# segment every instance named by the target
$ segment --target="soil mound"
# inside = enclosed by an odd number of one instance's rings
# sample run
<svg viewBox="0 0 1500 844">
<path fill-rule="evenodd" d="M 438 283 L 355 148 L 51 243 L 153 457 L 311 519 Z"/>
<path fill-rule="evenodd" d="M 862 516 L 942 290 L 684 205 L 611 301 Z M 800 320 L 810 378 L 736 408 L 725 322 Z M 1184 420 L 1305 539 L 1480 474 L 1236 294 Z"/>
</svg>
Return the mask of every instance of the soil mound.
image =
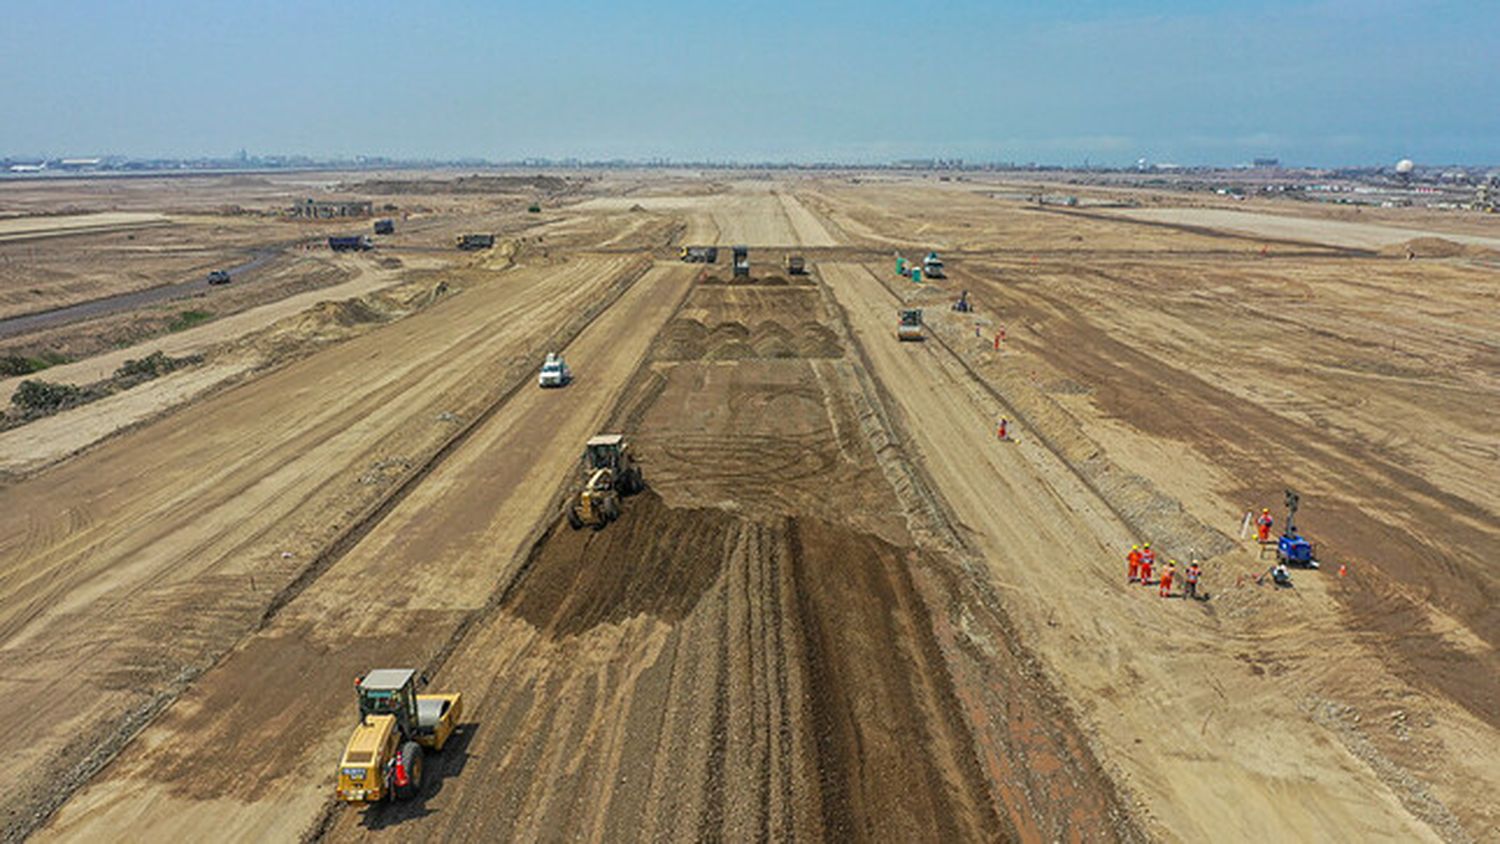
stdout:
<svg viewBox="0 0 1500 844">
<path fill-rule="evenodd" d="M 1380 255 L 1403 257 L 1410 255 L 1419 258 L 1488 257 L 1493 257 L 1500 254 L 1494 250 L 1475 245 L 1462 244 L 1439 237 L 1420 237 L 1384 247 L 1380 251 Z"/>
<path fill-rule="evenodd" d="M 798 329 L 796 345 L 799 356 L 806 358 L 836 358 L 844 356 L 844 349 L 836 334 L 827 326 L 814 322 L 804 322 Z"/>
<path fill-rule="evenodd" d="M 656 359 L 669 361 L 822 358 L 834 358 L 843 356 L 843 346 L 832 330 L 818 322 L 806 321 L 792 329 L 775 320 L 763 320 L 752 329 L 739 322 L 721 322 L 710 329 L 697 319 L 679 318 L 669 323 L 663 330 L 656 348 Z"/>
<path fill-rule="evenodd" d="M 675 509 L 667 507 L 655 493 L 649 490 L 623 500 L 623 516 L 603 530 L 571 530 L 561 519 L 532 551 L 526 576 L 504 609 L 555 639 L 578 635 L 598 625 L 617 623 L 644 613 L 671 623 L 686 617 L 717 578 L 730 553 L 736 519 L 725 511 L 709 509 Z"/>
<path fill-rule="evenodd" d="M 385 316 L 364 300 L 356 298 L 346 300 L 320 302 L 299 317 L 300 327 L 317 329 L 332 326 L 348 327 L 384 321 Z"/>
</svg>

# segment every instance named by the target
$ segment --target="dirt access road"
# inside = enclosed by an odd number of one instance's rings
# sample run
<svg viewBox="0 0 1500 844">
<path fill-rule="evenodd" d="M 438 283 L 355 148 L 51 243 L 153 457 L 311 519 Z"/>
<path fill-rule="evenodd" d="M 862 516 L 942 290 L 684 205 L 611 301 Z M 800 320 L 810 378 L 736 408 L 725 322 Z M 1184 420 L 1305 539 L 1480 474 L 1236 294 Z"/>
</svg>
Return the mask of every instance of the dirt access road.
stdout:
<svg viewBox="0 0 1500 844">
<path fill-rule="evenodd" d="M 439 305 L 218 395 L 0 492 L 0 587 L 0 690 L 28 704 L 6 809 L 27 814 L 88 777 L 40 837 L 106 837 L 118 830 L 193 838 L 787 838 L 1102 840 L 1346 837 L 1460 841 L 1494 838 L 1500 765 L 1491 701 L 1494 492 L 1484 481 L 1494 431 L 1480 409 L 1494 385 L 1492 282 L 1471 262 L 1386 261 L 1314 244 L 1259 257 L 1259 241 L 1224 233 L 1038 212 L 950 185 L 746 181 L 675 196 L 629 188 L 559 212 L 533 265 L 481 274 Z M 363 809 L 332 804 L 333 763 L 351 725 L 350 677 L 389 663 L 421 666 L 469 698 L 468 721 L 414 803 Z M 625 518 L 599 533 L 561 528 L 556 505 L 584 436 L 605 426 L 627 432 L 640 450 L 652 490 L 627 501 Z M 1245 507 L 1267 501 L 1286 482 L 1306 492 L 1304 526 L 1352 575 L 1299 573 L 1294 591 L 1254 584 L 1266 564 L 1235 534 Z M 720 237 L 777 243 L 751 259 L 760 277 L 746 284 L 647 263 L 664 232 Z M 1123 549 L 1149 537 L 1169 556 L 1206 558 L 1212 600 L 1196 604 L 1123 583 Z M 952 244 L 949 281 L 914 288 L 861 255 Z M 529 388 L 539 354 L 575 329 L 576 386 L 553 394 Z M 775 279 L 777 250 L 828 238 L 843 247 L 808 279 Z M 898 344 L 892 325 L 901 298 L 927 307 L 933 340 Z M 1428 422 L 1409 436 L 1381 436 L 1416 406 Z M 569 316 L 629 286 L 593 323 Z M 959 288 L 972 290 L 978 315 L 947 311 Z M 106 769 L 87 775 L 141 723 L 147 726 Z M 992 424 L 1008 414 L 1019 442 L 996 442 Z M 999 354 L 975 329 L 1011 331 Z M 1296 328 L 1291 351 L 1264 322 Z"/>
<path fill-rule="evenodd" d="M 982 609 L 964 603 L 965 574 L 951 560 L 916 548 L 907 527 L 907 499 L 887 478 L 873 442 L 888 436 L 824 293 L 811 281 L 747 284 L 700 283 L 651 345 L 651 356 L 615 412 L 639 449 L 653 491 L 627 500 L 625 518 L 601 532 L 573 532 L 558 523 L 531 552 L 497 608 L 464 639 L 434 683 L 470 693 L 475 725 L 460 754 L 441 761 L 439 786 L 414 805 L 338 812 L 325 837 L 466 840 L 801 838 L 977 840 L 995 837 L 1111 839 L 1120 833 L 1110 788 L 1046 696 L 1018 664 L 1000 656 L 954 678 L 953 666 L 969 666 L 942 630 L 966 625 L 968 643 L 1006 653 L 1005 634 Z M 964 704 L 998 699 L 1006 719 L 970 712 Z"/>
<path fill-rule="evenodd" d="M 1210 228 L 1285 241 L 1303 241 L 1359 249 L 1376 250 L 1415 239 L 1439 237 L 1452 242 L 1500 250 L 1500 236 L 1484 236 L 1426 228 L 1417 228 L 1291 216 L 1211 208 L 1110 209 L 1103 213 L 1145 221 Z"/>
<path fill-rule="evenodd" d="M 107 213 L 34 217 L 0 218 L 0 243 L 43 238 L 84 234 L 98 234 L 171 224 L 172 220 L 167 215 L 153 212 L 114 212 Z"/>
<path fill-rule="evenodd" d="M 581 443 L 594 433 L 642 355 L 656 325 L 671 312 L 692 277 L 688 267 L 670 266 L 651 270 L 565 350 L 580 378 L 566 390 L 542 391 L 529 383 L 474 430 L 463 443 L 370 531 L 284 607 L 261 631 L 193 684 L 191 691 L 137 740 L 134 749 L 67 805 L 50 829 L 54 834 L 87 838 L 128 827 L 144 835 L 195 838 L 292 838 L 314 823 L 328 803 L 326 776 L 347 735 L 350 678 L 376 664 L 425 663 L 440 651 L 466 620 L 482 611 L 506 572 L 505 563 L 520 554 L 553 502 L 552 491 L 572 475 Z M 253 802 L 223 795 L 225 764 L 249 774 L 242 785 Z M 470 379 L 485 378 L 485 368 L 448 361 L 443 368 Z M 570 273 L 559 284 L 583 280 Z"/>
<path fill-rule="evenodd" d="M 530 379 L 536 360 L 608 298 L 612 286 L 641 272 L 641 259 L 618 256 L 490 275 L 412 318 L 345 343 L 112 440 L 78 460 L 0 490 L 0 587 L 0 689 L 36 703 L 12 714 L 33 738 L 1 775 L 9 809 L 29 805 L 55 790 L 56 778 L 106 748 L 252 630 L 325 550 L 370 515 L 404 479 L 513 383 Z"/>
<path fill-rule="evenodd" d="M 705 195 L 608 197 L 589 200 L 576 206 L 572 210 L 620 212 L 634 207 L 680 216 L 686 225 L 679 241 L 684 244 L 729 246 L 782 247 L 796 246 L 827 247 L 840 245 L 816 216 L 806 209 L 788 185 L 762 181 L 738 181 L 728 184 L 723 192 Z M 780 256 L 763 256 L 775 262 Z"/>
<path fill-rule="evenodd" d="M 1013 442 L 998 442 L 991 421 L 1014 412 L 976 384 L 972 375 L 938 342 L 895 344 L 892 314 L 898 301 L 864 266 L 825 266 L 824 276 L 849 312 L 857 336 L 906 417 L 919 454 L 998 582 L 1023 612 L 1033 638 L 1048 659 L 1068 664 L 1059 674 L 1112 747 L 1124 748 L 1113 761 L 1170 835 L 1187 839 L 1287 840 L 1314 834 L 1417 839 L 1431 836 L 1357 759 L 1329 740 L 1290 703 L 1252 678 L 1224 677 L 1218 655 L 1207 645 L 1226 636 L 1198 607 L 1178 602 L 1167 605 L 1139 589 L 1119 590 L 1118 550 L 1134 541 L 1136 532 L 1026 428 L 1012 423 Z M 1209 678 L 1217 677 L 1243 714 L 1216 721 L 1212 742 L 1193 731 L 1220 703 Z M 1131 752 L 1135 741 L 1150 742 L 1150 753 Z M 1303 781 L 1308 767 L 1320 771 L 1316 782 Z"/>
<path fill-rule="evenodd" d="M 1132 635 L 1119 608 L 1092 605 L 1099 589 L 1114 594 L 1124 546 L 1090 554 L 1071 580 L 1025 570 L 1006 603 L 1094 732 L 1096 746 L 1162 831 L 1212 829 L 1260 785 L 1159 809 L 1153 796 L 1206 751 L 1187 738 L 1195 730 L 1205 747 L 1269 756 L 1255 779 L 1268 786 L 1329 742 L 1341 776 L 1375 777 L 1408 817 L 1447 841 L 1486 840 L 1500 831 L 1500 812 L 1488 796 L 1500 781 L 1500 754 L 1473 750 L 1500 746 L 1494 615 L 1500 504 L 1491 485 L 1500 432 L 1486 407 L 1500 385 L 1492 339 L 1496 334 L 1493 271 L 1482 260 L 1389 258 L 1312 246 L 1275 245 L 1266 256 L 1255 237 L 1048 213 L 958 192 L 903 186 L 901 203 L 877 201 L 896 187 L 860 189 L 824 184 L 803 200 L 863 240 L 920 230 L 964 249 L 947 255 L 950 279 L 918 287 L 898 281 L 884 262 L 861 268 L 927 312 L 931 326 L 962 361 L 976 403 L 970 435 L 991 438 L 996 417 L 1009 416 L 1024 444 L 1055 453 L 1088 494 L 1053 493 L 1075 508 L 1104 500 L 1134 542 L 1153 538 L 1170 557 L 1203 556 L 1213 597 L 1202 618 L 1178 615 L 1173 601 L 1128 611 L 1148 613 L 1145 631 Z M 1302 575 L 1293 592 L 1269 591 L 1252 580 L 1268 566 L 1253 544 L 1236 541 L 1246 509 L 1279 506 L 1287 486 L 1304 493 L 1299 525 L 1317 542 L 1325 573 Z M 1085 626 L 1141 638 L 1101 671 L 1096 653 L 1115 653 L 1114 638 L 1091 644 L 1049 607 L 1057 589 L 1087 591 L 1079 602 L 1094 609 Z M 1178 716 L 1111 732 L 1118 719 L 1103 702 L 1151 709 L 1160 700 Z M 1274 710 L 1278 727 L 1309 739 L 1275 760 L 1262 724 Z M 964 288 L 980 305 L 966 317 L 948 309 Z M 1154 692 L 1141 679 L 1154 676 L 1165 684 Z M 1200 704 L 1184 718 L 1182 700 Z M 1008 331 L 999 353 L 991 341 Z"/>
</svg>

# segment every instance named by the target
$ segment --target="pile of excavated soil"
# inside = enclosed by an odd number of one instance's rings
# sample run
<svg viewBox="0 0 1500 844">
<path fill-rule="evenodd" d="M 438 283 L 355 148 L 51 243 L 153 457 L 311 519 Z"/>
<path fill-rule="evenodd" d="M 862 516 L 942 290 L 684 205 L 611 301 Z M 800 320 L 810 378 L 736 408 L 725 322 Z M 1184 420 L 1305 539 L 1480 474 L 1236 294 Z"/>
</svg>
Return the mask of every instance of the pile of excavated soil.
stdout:
<svg viewBox="0 0 1500 844">
<path fill-rule="evenodd" d="M 1500 253 L 1481 246 L 1459 243 L 1438 237 L 1420 237 L 1387 246 L 1378 251 L 1381 255 L 1403 257 L 1409 255 L 1419 258 L 1437 258 L 1470 257 L 1480 258 L 1495 257 Z"/>
<path fill-rule="evenodd" d="M 812 321 L 804 321 L 792 328 L 772 319 L 762 320 L 752 329 L 742 323 L 730 321 L 716 324 L 711 329 L 698 320 L 679 317 L 670 322 L 662 332 L 655 353 L 656 359 L 670 361 L 819 358 L 835 358 L 843 355 L 843 346 L 833 331 L 826 326 Z"/>
<path fill-rule="evenodd" d="M 447 282 L 417 281 L 357 298 L 321 302 L 306 311 L 281 320 L 261 331 L 248 335 L 235 343 L 234 347 L 255 349 L 271 360 L 282 360 L 321 344 L 344 339 L 425 308 L 452 293 Z"/>
</svg>

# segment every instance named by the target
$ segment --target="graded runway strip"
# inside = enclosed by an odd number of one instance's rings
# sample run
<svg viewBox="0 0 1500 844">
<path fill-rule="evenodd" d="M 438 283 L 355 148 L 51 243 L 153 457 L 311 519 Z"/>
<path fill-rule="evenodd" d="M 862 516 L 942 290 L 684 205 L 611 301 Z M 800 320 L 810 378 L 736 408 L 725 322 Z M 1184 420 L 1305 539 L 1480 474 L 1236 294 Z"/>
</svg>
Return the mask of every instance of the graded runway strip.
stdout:
<svg viewBox="0 0 1500 844">
<path fill-rule="evenodd" d="M 186 683 L 257 626 L 273 597 L 302 574 L 319 552 L 388 495 L 393 486 L 519 377 L 529 380 L 551 337 L 586 319 L 590 308 L 610 302 L 610 291 L 645 268 L 643 260 L 621 257 L 493 274 L 410 318 L 335 346 L 193 405 L 34 477 L 0 488 L 0 693 L 11 699 L 10 722 L 29 739 L 11 751 L 0 775 L 0 818 L 8 831 L 27 828 L 60 795 L 65 795 Z"/>
<path fill-rule="evenodd" d="M 204 675 L 109 767 L 59 812 L 41 837 L 96 838 L 128 827 L 139 837 L 169 840 L 288 840 L 308 830 L 329 803 L 332 772 L 352 721 L 351 678 L 371 667 L 423 664 L 444 645 L 466 616 L 484 605 L 554 501 L 554 492 L 574 474 L 582 444 L 604 420 L 657 328 L 674 308 L 693 277 L 689 267 L 665 266 L 650 270 L 565 351 L 578 380 L 564 390 L 522 389 L 360 542 L 278 614 L 269 626 Z M 487 373 L 470 370 L 467 377 L 481 380 Z"/>
<path fill-rule="evenodd" d="M 1215 719 L 1210 731 L 1204 718 L 1218 709 L 1220 687 L 1240 696 L 1222 659 L 1197 643 L 1217 638 L 1214 620 L 1186 601 L 1163 601 L 1139 588 L 1123 595 L 1119 587 L 1121 551 L 1135 539 L 1106 505 L 1026 430 L 1011 429 L 1019 443 L 998 443 L 993 426 L 1000 415 L 1010 415 L 939 342 L 902 343 L 895 340 L 896 297 L 863 265 L 821 266 L 875 372 L 905 418 L 916 451 L 940 492 L 967 528 L 1028 637 L 1022 644 L 1045 657 L 1066 696 L 1083 708 L 1085 727 L 1103 737 L 1094 748 L 1106 765 L 1124 772 L 1124 785 L 1147 803 L 1137 807 L 1168 835 L 1185 840 L 1289 840 L 1319 838 L 1433 840 L 1433 830 L 1416 822 L 1365 765 L 1264 684 L 1244 692 L 1244 699 L 1265 698 L 1253 720 Z M 1151 743 L 1151 753 L 1132 753 L 1137 741 Z M 1315 781 L 1304 776 L 1309 767 L 1321 772 Z M 1113 704 L 1127 693 L 1131 706 Z"/>
</svg>

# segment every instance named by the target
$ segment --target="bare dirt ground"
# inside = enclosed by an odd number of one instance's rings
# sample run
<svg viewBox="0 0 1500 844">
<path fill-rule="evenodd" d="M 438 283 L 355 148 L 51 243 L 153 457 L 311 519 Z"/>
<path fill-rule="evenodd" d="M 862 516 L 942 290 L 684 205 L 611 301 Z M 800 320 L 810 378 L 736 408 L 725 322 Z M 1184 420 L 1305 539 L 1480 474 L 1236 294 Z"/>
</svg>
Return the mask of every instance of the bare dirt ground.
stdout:
<svg viewBox="0 0 1500 844">
<path fill-rule="evenodd" d="M 684 179 L 619 173 L 566 187 L 536 215 L 521 195 L 434 194 L 402 247 L 412 259 L 459 230 L 498 230 L 511 244 L 505 254 L 442 258 L 443 269 L 392 268 L 404 283 L 452 272 L 453 291 L 400 319 L 303 342 L 330 314 L 244 342 L 296 352 L 64 462 L 0 487 L 0 683 L 26 741 L 0 776 L 7 836 L 259 839 L 676 840 L 804 837 L 891 840 L 1490 840 L 1500 833 L 1500 688 L 1496 684 L 1500 432 L 1491 409 L 1500 381 L 1493 268 L 1466 257 L 1405 261 L 1295 236 L 1277 239 L 1041 210 L 955 185 L 904 179 Z M 334 763 L 354 716 L 348 678 L 375 665 L 414 665 L 467 698 L 467 721 L 412 803 L 357 809 L 332 802 Z M 630 435 L 650 484 L 605 531 L 570 531 L 560 517 L 583 439 L 603 429 Z M 1285 486 L 1304 493 L 1300 522 L 1326 563 L 1282 591 L 1256 582 L 1269 563 L 1239 532 L 1246 509 L 1276 505 Z M 1123 551 L 1144 539 L 1178 560 L 1204 559 L 1209 601 L 1192 602 L 1124 582 Z M 660 260 L 686 242 L 758 245 L 751 283 Z M 951 278 L 917 287 L 891 274 L 891 254 L 944 250 Z M 535 389 L 536 361 L 563 347 L 579 379 L 563 391 Z M 905 300 L 928 309 L 929 340 L 897 343 L 894 311 Z M 791 246 L 813 256 L 812 276 L 782 279 L 771 269 Z M 979 307 L 971 316 L 947 309 L 964 288 Z"/>
<path fill-rule="evenodd" d="M 1500 250 L 1500 231 L 1492 236 L 1448 232 L 1441 228 L 1415 228 L 1340 220 L 1315 220 L 1260 212 L 1238 211 L 1213 208 L 1150 208 L 1112 210 L 1108 212 L 1132 219 L 1214 228 L 1243 234 L 1284 240 L 1303 241 L 1353 248 L 1375 250 L 1420 238 L 1440 237 L 1451 242 Z"/>
<path fill-rule="evenodd" d="M 42 238 L 66 235 L 87 233 L 96 234 L 168 224 L 172 220 L 164 214 L 144 212 L 106 212 L 93 214 L 0 218 L 0 242 Z"/>
<path fill-rule="evenodd" d="M 590 199 L 575 207 L 582 211 L 618 211 L 630 209 L 678 214 L 686 221 L 680 240 L 685 244 L 726 246 L 747 245 L 766 247 L 789 246 L 835 246 L 838 242 L 783 184 L 779 189 L 772 182 L 746 180 L 725 185 L 721 193 L 659 196 L 632 195 Z"/>
</svg>

